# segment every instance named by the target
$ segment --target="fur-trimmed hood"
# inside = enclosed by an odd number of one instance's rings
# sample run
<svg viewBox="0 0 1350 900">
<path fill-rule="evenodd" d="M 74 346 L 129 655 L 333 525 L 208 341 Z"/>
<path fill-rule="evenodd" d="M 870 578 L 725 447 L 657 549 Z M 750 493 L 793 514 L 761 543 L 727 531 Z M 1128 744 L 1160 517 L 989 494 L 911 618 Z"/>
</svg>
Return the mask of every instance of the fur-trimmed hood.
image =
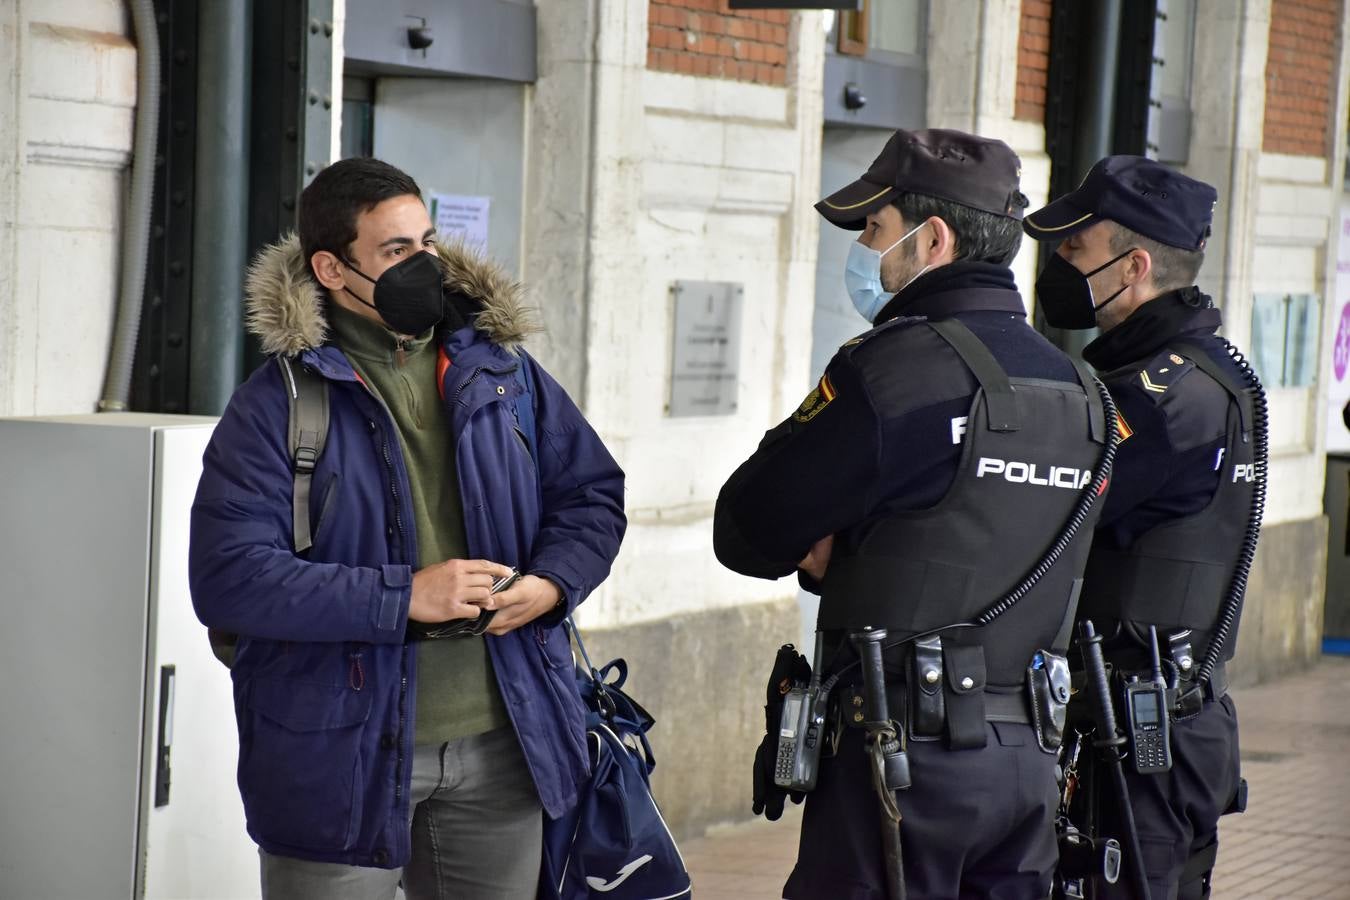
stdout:
<svg viewBox="0 0 1350 900">
<path fill-rule="evenodd" d="M 245 281 L 246 326 L 259 337 L 264 353 L 291 356 L 322 346 L 328 338 L 324 291 L 312 277 L 297 236 L 293 232 L 259 252 L 250 266 Z M 446 269 L 445 288 L 476 301 L 480 308 L 474 319 L 475 327 L 492 342 L 514 351 L 529 334 L 540 331 L 533 309 L 523 304 L 524 287 L 501 268 L 462 244 L 437 244 L 437 252 Z"/>
</svg>

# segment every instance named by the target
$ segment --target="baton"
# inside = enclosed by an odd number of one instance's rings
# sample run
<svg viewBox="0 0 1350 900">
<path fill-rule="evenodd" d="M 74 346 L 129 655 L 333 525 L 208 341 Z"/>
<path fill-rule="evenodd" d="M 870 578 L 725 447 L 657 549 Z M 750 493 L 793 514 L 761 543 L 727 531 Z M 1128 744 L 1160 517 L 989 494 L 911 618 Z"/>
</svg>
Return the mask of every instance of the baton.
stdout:
<svg viewBox="0 0 1350 900">
<path fill-rule="evenodd" d="M 1126 738 L 1118 730 L 1106 672 L 1104 656 L 1101 647 L 1102 637 L 1096 633 L 1091 620 L 1084 620 L 1080 627 L 1080 644 L 1086 671 L 1095 699 L 1094 709 L 1098 739 L 1093 742 L 1106 760 L 1111 771 L 1117 797 L 1135 892 L 1139 900 L 1151 900 L 1140 845 L 1119 748 L 1126 743 Z"/>
<path fill-rule="evenodd" d="M 865 628 L 850 635 L 862 666 L 864 696 L 866 707 L 867 752 L 870 758 L 874 784 L 879 797 L 885 875 L 889 900 L 906 900 L 901 834 L 901 814 L 888 777 L 888 763 L 904 767 L 904 782 L 908 779 L 907 766 L 888 707 L 881 645 L 888 637 L 885 629 Z"/>
</svg>

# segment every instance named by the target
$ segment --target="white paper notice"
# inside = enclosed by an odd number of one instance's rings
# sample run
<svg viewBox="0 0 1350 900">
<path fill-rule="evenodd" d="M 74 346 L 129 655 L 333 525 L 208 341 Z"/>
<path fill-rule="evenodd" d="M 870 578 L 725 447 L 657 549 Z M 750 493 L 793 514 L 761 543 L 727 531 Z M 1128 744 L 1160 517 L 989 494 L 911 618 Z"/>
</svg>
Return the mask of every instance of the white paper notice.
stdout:
<svg viewBox="0 0 1350 900">
<path fill-rule="evenodd" d="M 462 240 L 467 244 L 486 251 L 488 240 L 490 197 L 454 195 L 431 193 L 430 198 L 431 213 L 434 226 L 443 240 Z"/>
</svg>

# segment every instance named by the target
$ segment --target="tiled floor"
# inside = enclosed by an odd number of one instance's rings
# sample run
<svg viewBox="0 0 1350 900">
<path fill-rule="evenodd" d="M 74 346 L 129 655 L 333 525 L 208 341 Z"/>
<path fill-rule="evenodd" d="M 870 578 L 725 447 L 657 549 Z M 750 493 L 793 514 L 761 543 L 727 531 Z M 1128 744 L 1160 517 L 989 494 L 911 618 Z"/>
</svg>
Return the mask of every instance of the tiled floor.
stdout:
<svg viewBox="0 0 1350 900">
<path fill-rule="evenodd" d="M 1350 898 L 1350 658 L 1328 657 L 1311 672 L 1277 683 L 1234 692 L 1238 706 L 1244 774 L 1251 786 L 1248 812 L 1221 820 L 1221 839 L 1214 894 L 1224 900 L 1270 900 L 1274 898 Z"/>
<path fill-rule="evenodd" d="M 1350 900 L 1350 658 L 1328 657 L 1310 671 L 1276 683 L 1233 691 L 1240 715 L 1244 775 L 1251 786 L 1248 813 L 1222 819 L 1220 854 L 1213 894 L 1216 900 L 1283 900 L 1290 897 Z M 795 857 L 799 809 L 791 807 L 783 819 L 714 828 L 702 839 L 687 842 L 682 848 L 693 877 L 698 900 L 775 900 Z"/>
</svg>

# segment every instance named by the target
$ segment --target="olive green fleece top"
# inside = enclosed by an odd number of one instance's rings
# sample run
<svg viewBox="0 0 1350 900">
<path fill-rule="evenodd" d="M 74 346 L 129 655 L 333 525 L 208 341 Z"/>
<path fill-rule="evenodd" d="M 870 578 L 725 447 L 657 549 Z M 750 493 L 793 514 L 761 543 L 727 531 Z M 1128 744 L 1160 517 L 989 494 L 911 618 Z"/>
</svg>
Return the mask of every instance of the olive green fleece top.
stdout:
<svg viewBox="0 0 1350 900">
<path fill-rule="evenodd" d="M 437 352 L 432 330 L 414 338 L 402 339 L 381 324 L 329 302 L 328 312 L 334 343 L 343 351 L 362 380 L 386 405 L 396 423 L 409 480 L 420 564 L 423 568 L 449 559 L 466 558 L 468 553 L 449 419 L 436 384 Z M 467 636 L 417 642 L 418 663 L 415 744 L 435 744 L 508 726 L 509 718 L 498 689 L 483 636 Z"/>
</svg>

